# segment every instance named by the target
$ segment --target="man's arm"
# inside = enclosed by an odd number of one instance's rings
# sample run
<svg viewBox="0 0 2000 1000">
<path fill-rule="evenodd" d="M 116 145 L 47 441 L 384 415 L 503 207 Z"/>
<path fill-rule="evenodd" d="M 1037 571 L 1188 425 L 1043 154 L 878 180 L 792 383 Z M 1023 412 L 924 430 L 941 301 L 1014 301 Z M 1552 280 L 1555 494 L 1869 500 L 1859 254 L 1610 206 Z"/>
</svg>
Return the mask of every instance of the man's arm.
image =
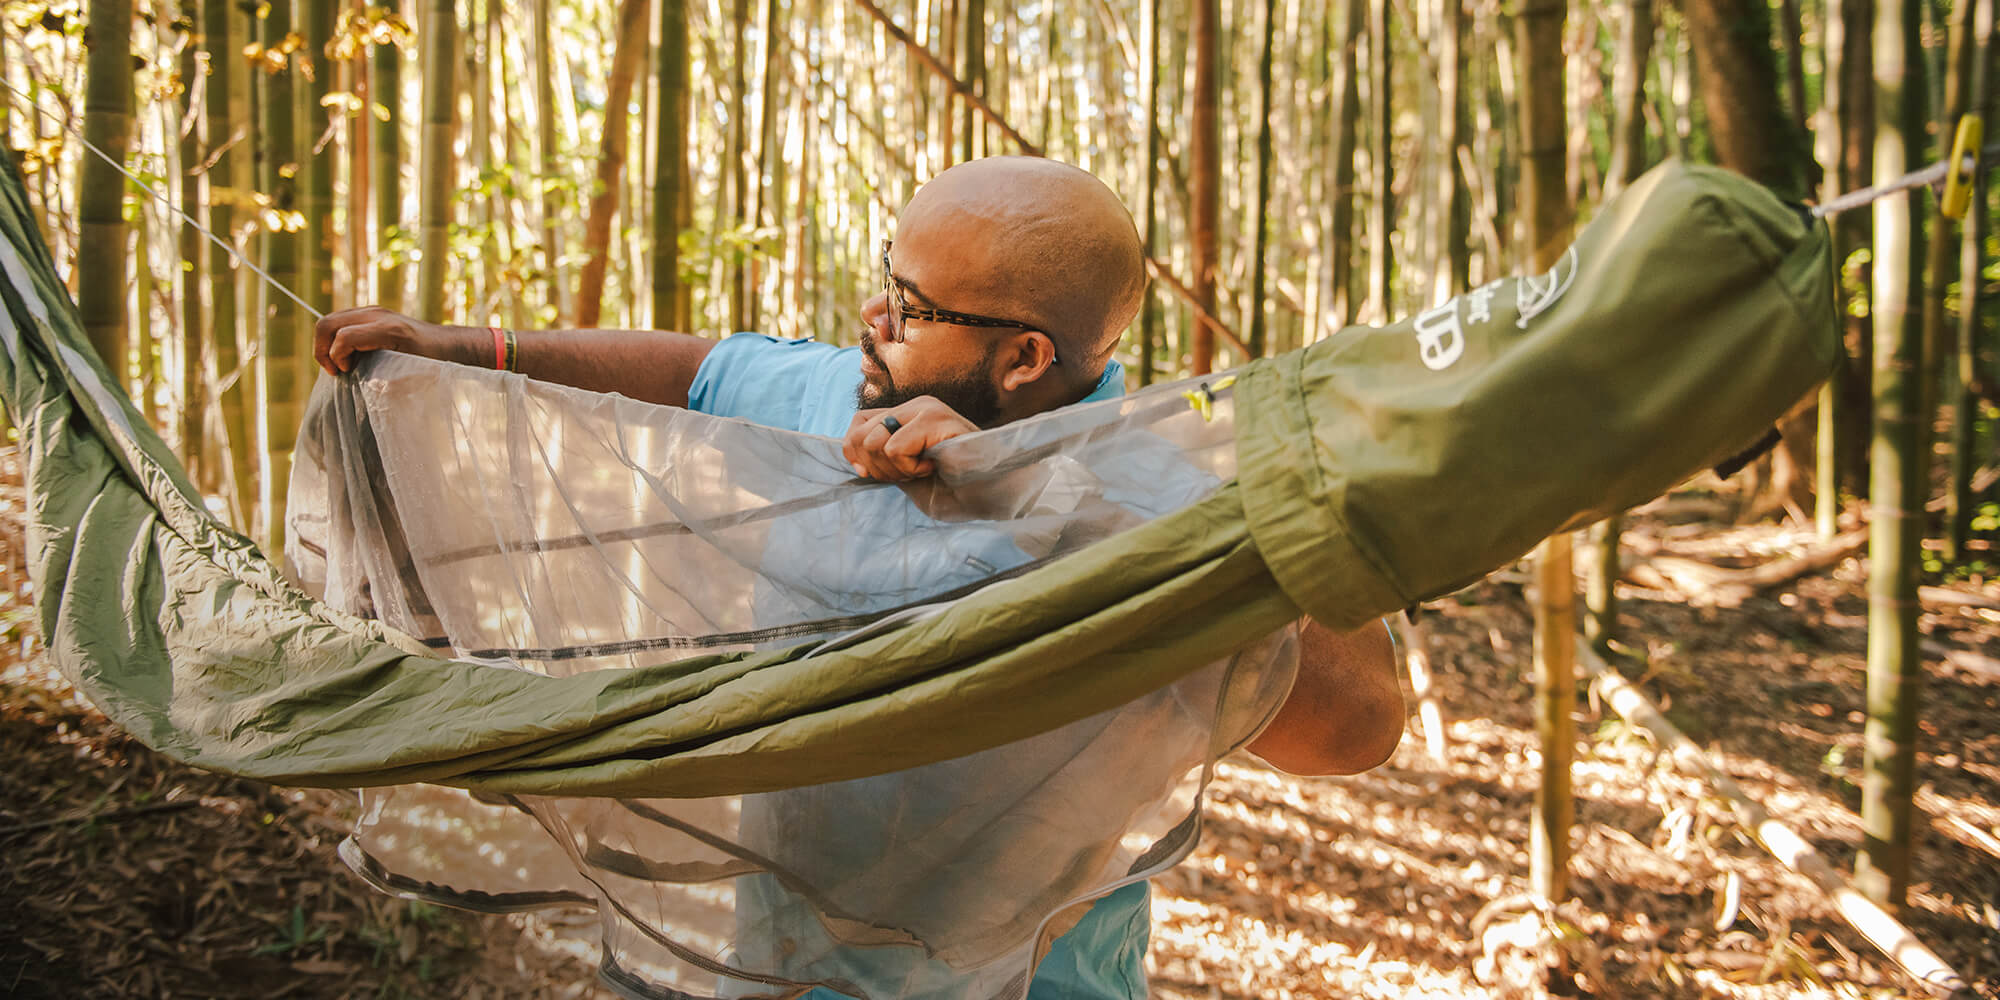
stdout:
<svg viewBox="0 0 2000 1000">
<path fill-rule="evenodd" d="M 1401 739 L 1405 719 L 1393 648 L 1385 625 L 1379 621 L 1345 634 L 1336 633 L 1308 618 L 1301 621 L 1299 670 L 1293 688 L 1267 729 L 1247 746 L 1250 751 L 1282 771 L 1303 775 L 1360 773 L 1386 761 Z"/>
<path fill-rule="evenodd" d="M 685 406 L 696 373 L 715 341 L 684 334 L 658 331 L 592 329 L 564 331 L 516 331 L 516 369 L 534 378 L 598 392 L 614 392 L 646 402 Z M 332 375 L 350 370 L 357 351 L 390 350 L 481 367 L 495 367 L 495 343 L 489 328 L 434 325 L 375 306 L 333 312 L 316 323 L 314 354 L 319 366 Z"/>
</svg>

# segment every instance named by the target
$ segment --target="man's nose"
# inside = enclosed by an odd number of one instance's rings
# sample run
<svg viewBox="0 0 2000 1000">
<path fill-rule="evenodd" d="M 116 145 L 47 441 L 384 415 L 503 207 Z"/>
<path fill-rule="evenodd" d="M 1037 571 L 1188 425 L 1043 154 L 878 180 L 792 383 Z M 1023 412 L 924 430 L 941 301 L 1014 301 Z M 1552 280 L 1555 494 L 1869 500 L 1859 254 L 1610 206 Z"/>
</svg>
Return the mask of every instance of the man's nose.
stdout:
<svg viewBox="0 0 2000 1000">
<path fill-rule="evenodd" d="M 880 338 L 886 339 L 889 315 L 886 292 L 879 292 L 862 303 L 860 313 L 863 323 L 874 330 Z"/>
</svg>

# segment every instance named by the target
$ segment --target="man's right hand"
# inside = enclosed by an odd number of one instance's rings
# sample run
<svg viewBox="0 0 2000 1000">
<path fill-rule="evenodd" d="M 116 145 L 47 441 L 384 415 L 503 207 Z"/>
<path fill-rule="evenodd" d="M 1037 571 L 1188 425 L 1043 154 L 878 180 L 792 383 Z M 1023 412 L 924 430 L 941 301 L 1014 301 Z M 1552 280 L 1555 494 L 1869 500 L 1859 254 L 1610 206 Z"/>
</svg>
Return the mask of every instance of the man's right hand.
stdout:
<svg viewBox="0 0 2000 1000">
<path fill-rule="evenodd" d="M 386 349 L 435 359 L 491 368 L 493 348 L 489 334 L 464 327 L 450 327 L 424 322 L 375 305 L 333 312 L 318 321 L 315 327 L 314 358 L 327 374 L 338 375 L 351 370 L 356 352 Z"/>
</svg>

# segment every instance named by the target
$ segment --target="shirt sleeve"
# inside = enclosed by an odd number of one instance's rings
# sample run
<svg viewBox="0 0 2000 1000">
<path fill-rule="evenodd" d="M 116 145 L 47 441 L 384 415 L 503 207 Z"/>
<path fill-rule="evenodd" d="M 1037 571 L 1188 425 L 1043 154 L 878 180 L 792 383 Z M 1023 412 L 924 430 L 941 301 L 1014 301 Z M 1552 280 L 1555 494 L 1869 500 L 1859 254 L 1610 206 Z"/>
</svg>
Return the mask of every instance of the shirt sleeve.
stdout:
<svg viewBox="0 0 2000 1000">
<path fill-rule="evenodd" d="M 859 351 L 809 339 L 788 340 L 755 333 L 738 333 L 722 340 L 705 357 L 690 388 L 688 408 L 702 413 L 741 418 L 782 429 L 827 434 L 828 408 L 845 401 L 851 418 L 853 390 L 859 379 Z"/>
</svg>

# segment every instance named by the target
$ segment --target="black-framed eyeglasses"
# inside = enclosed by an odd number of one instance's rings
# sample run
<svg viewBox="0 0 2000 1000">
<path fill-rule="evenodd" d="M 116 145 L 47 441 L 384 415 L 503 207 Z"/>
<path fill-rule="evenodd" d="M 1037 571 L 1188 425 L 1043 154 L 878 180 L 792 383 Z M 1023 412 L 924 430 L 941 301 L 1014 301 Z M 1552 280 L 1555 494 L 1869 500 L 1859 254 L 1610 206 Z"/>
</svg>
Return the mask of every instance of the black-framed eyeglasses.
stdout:
<svg viewBox="0 0 2000 1000">
<path fill-rule="evenodd" d="M 911 319 L 979 328 L 1018 329 L 1043 333 L 1046 337 L 1048 332 L 1036 326 L 1019 321 L 949 310 L 909 305 L 905 297 L 903 280 L 894 275 L 890 263 L 891 239 L 882 241 L 881 257 L 890 326 L 888 339 L 898 344 L 904 340 L 907 321 Z M 1051 337 L 1051 364 L 1061 364 Z"/>
</svg>

